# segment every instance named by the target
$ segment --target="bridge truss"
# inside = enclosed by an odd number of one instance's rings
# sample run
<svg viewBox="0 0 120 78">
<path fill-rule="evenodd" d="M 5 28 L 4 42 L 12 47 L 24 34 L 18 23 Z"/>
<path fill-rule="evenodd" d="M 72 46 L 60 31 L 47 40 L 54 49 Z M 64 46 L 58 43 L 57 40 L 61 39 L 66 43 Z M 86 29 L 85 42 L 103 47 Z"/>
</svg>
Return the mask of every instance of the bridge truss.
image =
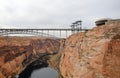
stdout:
<svg viewBox="0 0 120 78">
<path fill-rule="evenodd" d="M 74 31 L 79 32 L 79 31 L 88 31 L 89 29 L 81 29 L 82 30 L 74 29 L 74 30 L 69 28 L 68 29 L 0 29 L 0 36 L 10 36 L 10 34 L 15 35 L 15 34 L 24 34 L 24 35 L 28 35 L 29 34 L 29 35 L 33 35 L 33 36 L 46 36 L 46 37 L 52 37 L 52 38 L 61 38 L 62 37 L 62 35 L 66 35 L 66 38 L 68 36 L 68 33 L 70 35 L 73 34 L 72 32 Z M 51 33 L 50 33 L 52 31 L 54 34 L 51 35 Z M 59 32 L 59 34 L 55 32 Z M 57 34 L 57 36 L 54 35 Z M 64 33 L 63 33 L 64 32 Z M 70 32 L 71 32 L 71 33 Z"/>
</svg>

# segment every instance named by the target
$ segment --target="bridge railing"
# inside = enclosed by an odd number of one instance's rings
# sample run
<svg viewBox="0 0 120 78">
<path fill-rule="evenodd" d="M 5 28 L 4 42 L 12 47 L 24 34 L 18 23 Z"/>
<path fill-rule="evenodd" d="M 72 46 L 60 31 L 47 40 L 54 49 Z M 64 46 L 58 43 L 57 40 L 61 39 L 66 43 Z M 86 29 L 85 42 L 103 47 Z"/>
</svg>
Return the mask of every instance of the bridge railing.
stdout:
<svg viewBox="0 0 120 78">
<path fill-rule="evenodd" d="M 39 31 L 31 30 L 21 30 L 17 29 L 19 30 L 7 29 L 0 29 L 0 36 L 9 36 L 9 34 L 13 34 L 13 35 L 18 34 L 22 34 L 26 35 L 24 34 L 28 35 L 26 34 L 34 35 L 47 37 L 54 38 L 59 38 L 53 35 L 47 34 Z"/>
<path fill-rule="evenodd" d="M 27 36 L 27 34 L 40 36 L 44 36 L 54 38 L 59 38 L 54 35 L 49 35 L 51 34 L 48 32 L 52 31 L 58 31 L 60 34 L 60 38 L 62 34 L 63 35 L 61 32 L 63 31 L 67 31 L 65 33 L 67 38 L 68 31 L 72 33 L 70 34 L 74 34 L 71 32 L 76 31 L 74 32 L 83 31 L 87 31 L 90 29 L 81 29 L 83 30 L 74 29 L 74 30 L 69 28 L 67 29 L 0 29 L 0 36 L 6 36 L 4 35 L 9 36 L 9 34 L 14 34 L 12 35 L 17 34 L 26 34 Z M 49 33 L 44 33 L 44 31 L 46 31 Z"/>
</svg>

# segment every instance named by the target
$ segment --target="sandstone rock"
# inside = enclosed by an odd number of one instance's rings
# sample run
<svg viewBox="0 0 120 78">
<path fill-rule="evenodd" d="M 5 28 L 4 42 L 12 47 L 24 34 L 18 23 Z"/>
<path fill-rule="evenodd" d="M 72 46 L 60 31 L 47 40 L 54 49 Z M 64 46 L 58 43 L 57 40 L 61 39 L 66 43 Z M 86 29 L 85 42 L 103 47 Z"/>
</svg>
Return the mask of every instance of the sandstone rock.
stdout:
<svg viewBox="0 0 120 78">
<path fill-rule="evenodd" d="M 38 37 L 0 37 L 0 78 L 11 78 L 15 77 L 15 75 L 19 74 L 22 70 L 32 62 L 39 58 L 39 55 L 42 53 L 51 53 L 51 54 L 58 51 L 60 44 L 59 40 L 55 39 L 44 38 Z"/>
<path fill-rule="evenodd" d="M 63 77 L 66 78 L 120 78 L 120 23 L 118 23 L 116 24 L 105 25 L 98 27 L 96 27 L 89 31 L 80 33 L 79 34 L 75 34 L 67 38 L 64 50 L 63 49 L 60 65 L 60 71 Z M 80 38 L 79 40 L 79 36 L 80 34 Z"/>
</svg>

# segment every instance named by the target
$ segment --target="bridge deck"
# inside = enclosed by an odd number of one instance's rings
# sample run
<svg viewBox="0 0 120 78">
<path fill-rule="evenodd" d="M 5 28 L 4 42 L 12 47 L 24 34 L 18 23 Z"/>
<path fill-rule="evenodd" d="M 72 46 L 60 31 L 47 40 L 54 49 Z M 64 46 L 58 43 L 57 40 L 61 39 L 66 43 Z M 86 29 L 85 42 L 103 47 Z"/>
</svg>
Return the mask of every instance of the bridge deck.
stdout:
<svg viewBox="0 0 120 78">
<path fill-rule="evenodd" d="M 56 30 L 57 31 L 61 33 L 59 33 L 60 37 L 59 35 L 60 39 L 62 35 L 65 35 L 66 33 L 66 38 L 68 36 L 68 32 L 72 32 L 73 35 L 75 32 L 83 31 L 87 31 L 90 29 L 77 29 L 63 28 L 64 29 L 59 28 L 55 29 L 57 28 L 53 28 L 51 29 L 0 29 L 0 35 L 2 36 L 6 35 L 9 36 L 9 34 L 26 34 L 37 35 L 44 36 L 53 37 L 57 37 L 54 35 L 50 35 L 49 31 L 50 32 L 51 31 L 55 31 L 56 33 L 57 34 Z M 64 31 L 66 32 L 64 34 L 62 33 L 61 32 Z M 47 31 L 47 33 L 43 32 L 46 31 Z M 54 34 L 55 34 L 55 33 L 54 32 Z"/>
<path fill-rule="evenodd" d="M 57 28 L 52 28 L 50 29 L 0 29 L 1 30 L 20 30 L 18 31 L 23 30 L 46 30 L 55 31 L 53 30 L 57 31 L 61 31 L 60 30 L 64 31 L 68 30 L 66 31 L 78 30 L 78 29 L 73 29 L 67 28 L 63 29 Z M 80 29 L 82 31 L 86 31 L 90 29 L 88 29 Z"/>
</svg>

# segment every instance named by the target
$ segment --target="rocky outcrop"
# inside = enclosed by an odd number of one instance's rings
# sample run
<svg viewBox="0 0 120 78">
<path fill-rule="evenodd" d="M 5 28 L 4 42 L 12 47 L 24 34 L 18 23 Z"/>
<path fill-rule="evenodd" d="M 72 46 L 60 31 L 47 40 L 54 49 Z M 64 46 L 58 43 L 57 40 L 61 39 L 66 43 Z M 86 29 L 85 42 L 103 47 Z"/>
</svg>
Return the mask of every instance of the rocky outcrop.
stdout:
<svg viewBox="0 0 120 78">
<path fill-rule="evenodd" d="M 51 57 L 48 61 L 48 62 L 50 66 L 51 67 L 59 71 L 60 57 L 61 59 L 62 52 L 65 46 L 65 39 L 61 39 L 60 41 L 60 45 L 59 52 L 56 54 L 51 56 Z"/>
<path fill-rule="evenodd" d="M 59 40 L 55 39 L 44 38 L 38 37 L 0 37 L 0 78 L 11 78 L 15 77 L 15 75 L 19 74 L 23 69 L 24 71 L 24 68 L 37 59 L 43 54 L 51 54 L 57 52 L 59 49 L 60 44 Z"/>
<path fill-rule="evenodd" d="M 62 49 L 62 53 L 60 65 L 60 71 L 63 77 L 64 78 L 120 78 L 120 23 L 111 23 L 113 24 L 98 26 L 100 27 L 96 27 L 91 30 L 77 34 L 75 34 L 67 38 L 65 46 L 63 50 Z"/>
</svg>

